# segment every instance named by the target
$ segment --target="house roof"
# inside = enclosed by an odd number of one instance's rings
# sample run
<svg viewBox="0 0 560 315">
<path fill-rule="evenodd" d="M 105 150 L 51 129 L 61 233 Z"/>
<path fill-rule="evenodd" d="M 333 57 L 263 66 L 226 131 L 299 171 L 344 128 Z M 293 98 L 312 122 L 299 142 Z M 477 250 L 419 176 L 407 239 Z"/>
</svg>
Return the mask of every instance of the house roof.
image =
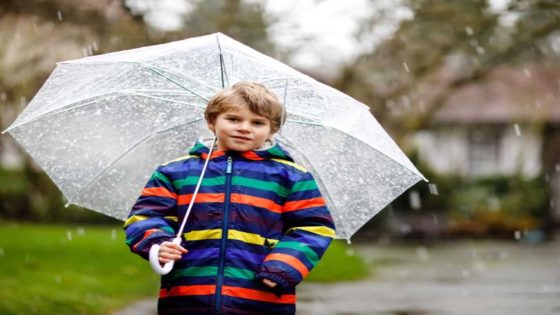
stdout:
<svg viewBox="0 0 560 315">
<path fill-rule="evenodd" d="M 434 124 L 461 123 L 465 124 L 480 123 L 510 123 L 539 121 L 544 122 L 560 122 L 560 64 L 553 64 L 547 63 L 516 66 L 499 66 L 492 70 L 485 80 L 464 86 L 453 92 L 446 103 L 434 114 L 433 119 Z"/>
</svg>

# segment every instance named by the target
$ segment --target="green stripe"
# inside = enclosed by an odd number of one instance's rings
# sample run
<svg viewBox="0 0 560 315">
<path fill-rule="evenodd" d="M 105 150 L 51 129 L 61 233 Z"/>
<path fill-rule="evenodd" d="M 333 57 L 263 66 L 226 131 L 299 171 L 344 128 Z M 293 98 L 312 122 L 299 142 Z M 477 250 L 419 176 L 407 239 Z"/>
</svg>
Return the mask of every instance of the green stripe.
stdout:
<svg viewBox="0 0 560 315">
<path fill-rule="evenodd" d="M 173 186 L 177 189 L 175 190 L 179 190 L 184 186 L 191 185 L 195 185 L 198 183 L 199 177 L 200 176 L 189 176 L 185 178 L 173 181 Z M 211 186 L 224 185 L 225 183 L 225 176 L 218 176 L 220 177 L 208 178 L 204 178 L 201 185 L 204 186 Z"/>
<path fill-rule="evenodd" d="M 308 181 L 304 181 L 295 183 L 292 189 L 293 192 L 303 191 L 312 190 L 318 189 L 317 185 L 315 181 L 316 180 L 306 180 Z"/>
<path fill-rule="evenodd" d="M 200 277 L 217 276 L 218 268 L 214 266 L 210 267 L 190 267 L 183 269 L 177 269 L 173 270 L 173 272 L 166 276 L 167 280 L 176 279 L 182 277 Z"/>
<path fill-rule="evenodd" d="M 217 275 L 218 268 L 214 266 L 210 266 L 206 267 L 190 267 L 183 269 L 177 269 L 173 270 L 173 272 L 166 276 L 166 280 L 173 280 L 182 277 L 212 277 Z M 251 280 L 255 279 L 255 272 L 247 269 L 229 267 L 224 268 L 224 277 L 237 278 Z"/>
<path fill-rule="evenodd" d="M 258 189 L 271 191 L 277 193 L 279 196 L 284 197 L 288 196 L 290 190 L 274 182 L 264 181 L 238 176 L 234 176 L 232 180 L 233 185 L 241 186 Z M 187 185 L 196 185 L 198 181 L 199 176 L 190 176 L 183 179 L 173 181 L 173 186 L 178 190 Z M 218 176 L 220 177 L 208 178 L 204 178 L 201 185 L 204 186 L 210 186 L 225 185 L 225 176 Z"/>
<path fill-rule="evenodd" d="M 252 271 L 247 269 L 236 268 L 230 267 L 226 267 L 224 270 L 224 275 L 225 277 L 236 278 L 251 280 L 255 279 L 255 272 Z"/>
<path fill-rule="evenodd" d="M 308 260 L 314 265 L 315 265 L 319 262 L 319 258 L 317 254 L 307 245 L 303 243 L 299 242 L 280 242 L 274 247 L 277 248 L 285 248 L 294 249 L 299 251 L 303 253 Z"/>
<path fill-rule="evenodd" d="M 169 180 L 166 176 L 161 173 L 157 171 L 153 173 L 150 179 L 151 180 L 160 180 L 168 184 L 171 184 Z"/>
<path fill-rule="evenodd" d="M 246 177 L 234 176 L 232 180 L 233 185 L 243 186 L 258 189 L 271 191 L 277 193 L 280 197 L 285 197 L 289 194 L 289 190 L 282 186 L 277 183 L 269 181 L 264 181 L 248 178 Z"/>
</svg>

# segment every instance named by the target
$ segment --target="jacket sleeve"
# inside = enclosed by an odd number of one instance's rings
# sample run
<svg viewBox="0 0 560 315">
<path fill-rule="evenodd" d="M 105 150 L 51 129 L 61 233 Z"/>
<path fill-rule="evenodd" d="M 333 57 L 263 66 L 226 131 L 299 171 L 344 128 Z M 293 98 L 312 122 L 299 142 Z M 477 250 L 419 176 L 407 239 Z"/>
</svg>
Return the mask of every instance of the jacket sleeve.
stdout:
<svg viewBox="0 0 560 315">
<path fill-rule="evenodd" d="M 283 214 L 284 226 L 286 231 L 284 235 L 264 260 L 260 270 L 256 275 L 257 279 L 268 279 L 274 281 L 284 290 L 294 287 L 301 282 L 319 261 L 329 246 L 335 234 L 335 229 L 333 221 L 315 181 L 309 172 L 305 172 L 292 187 L 283 208 Z"/>
<path fill-rule="evenodd" d="M 126 237 L 126 243 L 130 248 L 132 252 L 139 254 L 143 258 L 148 259 L 150 247 L 154 244 L 159 244 L 166 240 L 170 240 L 175 237 L 177 226 L 177 195 L 174 187 L 172 183 L 160 166 L 152 175 L 133 207 L 124 225 Z"/>
</svg>

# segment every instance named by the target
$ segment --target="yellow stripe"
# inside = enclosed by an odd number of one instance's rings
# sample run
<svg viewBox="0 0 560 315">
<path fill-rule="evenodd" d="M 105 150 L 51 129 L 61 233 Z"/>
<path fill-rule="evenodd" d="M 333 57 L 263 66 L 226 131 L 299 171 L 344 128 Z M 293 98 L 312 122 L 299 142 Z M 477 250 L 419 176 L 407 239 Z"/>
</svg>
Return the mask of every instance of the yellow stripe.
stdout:
<svg viewBox="0 0 560 315">
<path fill-rule="evenodd" d="M 163 163 L 162 166 L 168 165 L 168 164 L 179 161 L 188 159 L 190 158 L 195 157 L 197 156 L 191 155 L 186 155 L 181 157 L 180 157 L 170 161 Z"/>
<path fill-rule="evenodd" d="M 307 226 L 303 227 L 295 227 L 288 230 L 287 233 L 289 233 L 295 230 L 302 230 L 316 234 L 327 237 L 334 237 L 335 233 L 335 230 L 329 228 L 324 226 Z"/>
<path fill-rule="evenodd" d="M 272 160 L 277 161 L 277 162 L 292 166 L 293 167 L 303 172 L 307 172 L 307 169 L 295 163 L 285 160 L 273 158 Z"/>
<path fill-rule="evenodd" d="M 133 223 L 145 220 L 149 217 L 145 216 L 139 215 L 134 215 L 127 219 L 124 224 L 124 227 L 126 227 Z"/>
<path fill-rule="evenodd" d="M 239 231 L 237 230 L 228 230 L 228 239 L 237 240 L 247 243 L 252 244 L 260 245 L 264 245 L 266 239 L 261 236 L 257 234 Z M 274 245 L 279 242 L 277 241 L 279 240 L 269 239 L 268 239 L 269 244 Z"/>
<path fill-rule="evenodd" d="M 178 222 L 178 217 L 176 216 L 166 216 L 163 218 L 173 221 Z"/>
<path fill-rule="evenodd" d="M 261 236 L 257 234 L 239 231 L 237 230 L 228 230 L 228 239 L 233 240 L 238 240 L 246 243 L 260 245 L 264 245 L 266 239 Z M 213 230 L 208 230 L 192 231 L 184 234 L 185 239 L 188 241 L 194 241 L 212 239 L 220 239 L 222 236 L 222 229 L 211 229 Z M 268 244 L 275 245 L 279 240 L 272 239 L 268 239 Z"/>
<path fill-rule="evenodd" d="M 211 230 L 206 230 L 192 231 L 184 234 L 184 236 L 185 240 L 190 241 L 202 240 L 211 239 L 218 239 L 222 237 L 222 230 L 220 229 L 213 229 Z"/>
</svg>

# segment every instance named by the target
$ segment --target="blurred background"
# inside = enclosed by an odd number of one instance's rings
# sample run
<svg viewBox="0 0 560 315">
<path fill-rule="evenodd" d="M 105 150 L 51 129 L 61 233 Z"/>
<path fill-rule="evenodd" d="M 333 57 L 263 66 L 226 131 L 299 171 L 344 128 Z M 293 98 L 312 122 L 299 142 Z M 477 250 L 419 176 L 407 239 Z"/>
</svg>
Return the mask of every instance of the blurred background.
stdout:
<svg viewBox="0 0 560 315">
<path fill-rule="evenodd" d="M 220 31 L 258 50 L 281 60 L 369 105 L 373 114 L 431 181 L 412 188 L 360 232 L 359 236 L 411 237 L 432 238 L 464 236 L 545 239 L 551 237 L 560 220 L 560 20 L 559 3 L 553 0 L 389 1 L 352 1 L 345 3 L 334 1 L 188 1 L 112 0 L 90 1 L 51 0 L 3 0 L 0 4 L 0 74 L 0 129 L 5 130 L 31 99 L 59 61 L 176 40 Z M 78 208 L 64 209 L 61 194 L 45 175 L 6 133 L 0 139 L 0 215 L 3 219 L 42 222 L 106 222 L 111 219 Z"/>
<path fill-rule="evenodd" d="M 240 41 L 348 94 L 369 106 L 373 114 L 430 182 L 417 184 L 390 205 L 359 231 L 354 238 L 357 243 L 387 244 L 412 241 L 424 244 L 448 240 L 496 239 L 525 244 L 540 244 L 553 241 L 560 224 L 560 3 L 556 0 L 304 0 L 300 1 L 246 0 L 0 0 L 0 129 L 6 129 L 32 98 L 59 61 L 167 42 L 220 31 Z M 120 225 L 116 220 L 74 206 L 64 208 L 65 201 L 56 187 L 8 134 L 0 136 L 0 219 L 6 231 L 21 224 Z M 8 256 L 6 244 L 0 246 L 0 258 Z"/>
</svg>

